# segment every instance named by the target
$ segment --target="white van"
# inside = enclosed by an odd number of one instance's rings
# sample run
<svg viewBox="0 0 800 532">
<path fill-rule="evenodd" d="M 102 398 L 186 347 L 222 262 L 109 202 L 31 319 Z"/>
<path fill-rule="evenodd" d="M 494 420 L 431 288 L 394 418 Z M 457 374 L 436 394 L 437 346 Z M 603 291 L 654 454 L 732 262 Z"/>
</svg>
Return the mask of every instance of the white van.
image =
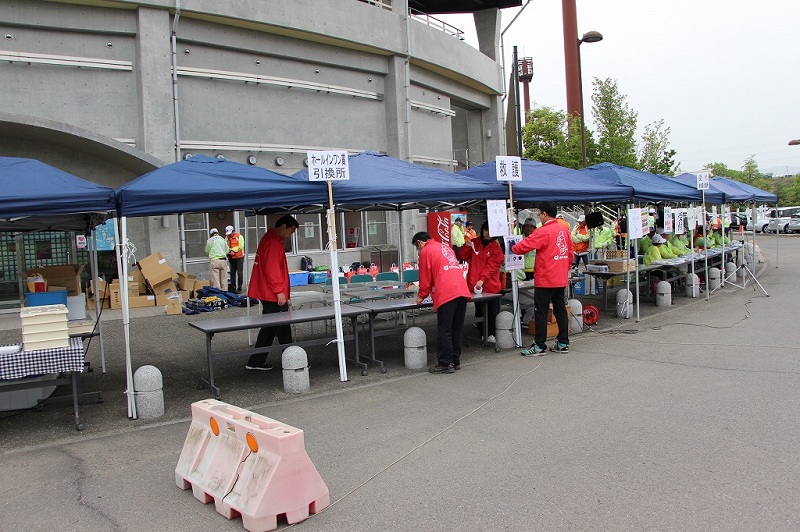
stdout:
<svg viewBox="0 0 800 532">
<path fill-rule="evenodd" d="M 778 232 L 785 233 L 790 232 L 789 227 L 789 223 L 792 216 L 800 215 L 800 206 L 793 206 L 791 207 L 779 207 L 776 209 L 772 209 L 768 214 L 768 222 L 766 225 L 762 225 L 761 231 L 765 233 L 774 233 Z"/>
</svg>

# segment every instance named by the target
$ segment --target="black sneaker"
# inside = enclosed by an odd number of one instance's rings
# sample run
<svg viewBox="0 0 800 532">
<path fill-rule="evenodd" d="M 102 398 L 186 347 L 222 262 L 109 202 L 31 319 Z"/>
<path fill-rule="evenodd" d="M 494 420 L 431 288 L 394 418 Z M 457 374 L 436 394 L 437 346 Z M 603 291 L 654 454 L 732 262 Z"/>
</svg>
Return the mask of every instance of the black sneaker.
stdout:
<svg viewBox="0 0 800 532">
<path fill-rule="evenodd" d="M 556 343 L 548 349 L 552 352 L 565 353 L 569 352 L 569 344 L 565 344 L 558 342 L 556 342 Z"/>
<path fill-rule="evenodd" d="M 264 363 L 256 365 L 250 365 L 249 363 L 245 366 L 247 370 L 253 370 L 268 371 L 273 369 L 273 366 L 264 362 Z"/>
<path fill-rule="evenodd" d="M 436 374 L 455 373 L 452 365 L 443 366 L 438 364 L 430 367 L 429 370 L 430 373 Z"/>
<path fill-rule="evenodd" d="M 451 365 L 454 370 L 460 370 L 461 368 L 461 366 L 460 361 L 457 361 L 451 364 Z"/>
</svg>

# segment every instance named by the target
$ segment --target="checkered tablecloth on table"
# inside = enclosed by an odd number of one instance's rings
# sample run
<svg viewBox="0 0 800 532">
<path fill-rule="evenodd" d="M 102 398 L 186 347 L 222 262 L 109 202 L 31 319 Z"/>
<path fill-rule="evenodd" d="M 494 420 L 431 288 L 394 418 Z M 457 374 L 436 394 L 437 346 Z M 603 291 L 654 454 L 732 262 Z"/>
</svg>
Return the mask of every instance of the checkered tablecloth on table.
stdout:
<svg viewBox="0 0 800 532">
<path fill-rule="evenodd" d="M 51 373 L 70 372 L 82 372 L 84 367 L 84 357 L 83 344 L 80 338 L 70 338 L 69 347 L 47 349 L 31 351 L 20 351 L 14 354 L 6 355 L 0 355 L 0 379 L 14 379 Z"/>
</svg>

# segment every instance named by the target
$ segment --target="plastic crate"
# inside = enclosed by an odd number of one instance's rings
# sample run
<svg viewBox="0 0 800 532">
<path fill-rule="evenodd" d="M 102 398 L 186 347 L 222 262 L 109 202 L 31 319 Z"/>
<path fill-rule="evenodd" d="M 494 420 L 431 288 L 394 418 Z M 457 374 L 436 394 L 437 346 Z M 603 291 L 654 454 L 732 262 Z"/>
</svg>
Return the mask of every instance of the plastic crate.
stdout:
<svg viewBox="0 0 800 532">
<path fill-rule="evenodd" d="M 25 294 L 26 306 L 33 306 L 54 305 L 58 304 L 67 305 L 67 289 L 43 292 L 26 292 Z"/>
<path fill-rule="evenodd" d="M 325 283 L 328 277 L 326 271 L 321 271 L 317 272 L 309 272 L 308 276 L 310 284 L 318 284 Z"/>
<path fill-rule="evenodd" d="M 290 272 L 289 274 L 290 282 L 290 286 L 303 286 L 308 285 L 309 279 L 309 272 Z"/>
</svg>

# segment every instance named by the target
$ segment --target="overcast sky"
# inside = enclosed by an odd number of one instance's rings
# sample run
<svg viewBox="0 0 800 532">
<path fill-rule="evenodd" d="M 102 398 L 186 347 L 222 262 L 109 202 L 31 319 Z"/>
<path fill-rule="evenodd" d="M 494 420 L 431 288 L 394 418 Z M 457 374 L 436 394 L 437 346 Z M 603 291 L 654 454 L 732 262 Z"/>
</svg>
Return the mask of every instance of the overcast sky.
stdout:
<svg viewBox="0 0 800 532">
<path fill-rule="evenodd" d="M 592 78 L 615 78 L 630 107 L 638 113 L 639 137 L 645 125 L 663 118 L 671 130 L 670 141 L 682 170 L 695 171 L 712 161 L 740 170 L 745 159 L 753 154 L 761 170 L 779 174 L 800 172 L 800 146 L 787 146 L 789 139 L 800 139 L 800 0 L 577 0 L 578 35 L 592 30 L 602 32 L 604 41 L 580 46 L 587 122 L 591 120 Z M 507 68 L 511 68 L 512 47 L 517 45 L 520 57 L 532 57 L 534 76 L 530 87 L 532 104 L 566 110 L 561 4 L 560 0 L 532 0 L 503 36 Z M 472 15 L 444 15 L 438 17 L 465 31 L 467 42 L 476 44 Z M 502 10 L 502 29 L 506 28 L 520 8 Z"/>
</svg>

